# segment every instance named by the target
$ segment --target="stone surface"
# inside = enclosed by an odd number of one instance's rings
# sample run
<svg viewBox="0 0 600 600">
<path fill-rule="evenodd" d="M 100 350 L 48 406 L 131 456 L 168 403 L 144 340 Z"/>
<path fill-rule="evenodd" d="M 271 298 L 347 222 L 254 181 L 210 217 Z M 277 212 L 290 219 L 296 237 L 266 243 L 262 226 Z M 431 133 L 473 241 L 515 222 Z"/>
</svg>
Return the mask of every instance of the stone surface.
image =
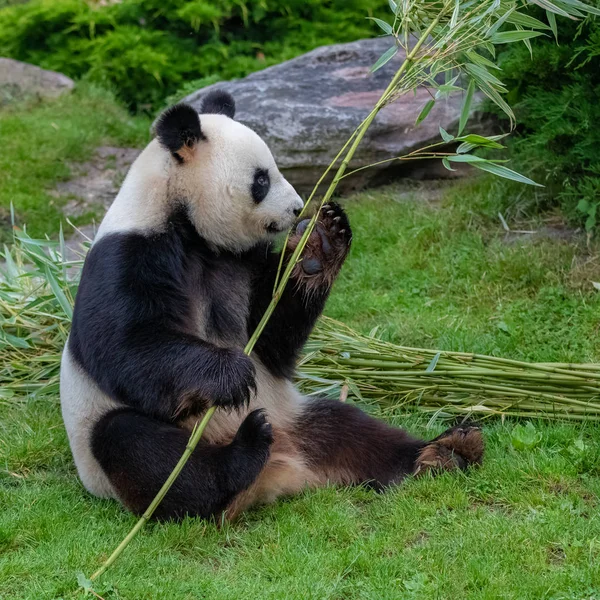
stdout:
<svg viewBox="0 0 600 600">
<path fill-rule="evenodd" d="M 370 68 L 381 54 L 390 47 L 390 38 L 378 38 L 323 47 L 291 60 L 250 75 L 240 80 L 218 83 L 191 94 L 185 100 L 198 109 L 205 94 L 214 89 L 224 89 L 233 95 L 237 108 L 236 118 L 256 131 L 269 145 L 282 172 L 301 193 L 309 191 L 354 130 L 369 113 L 402 62 L 404 55 L 400 52 L 380 70 L 371 73 Z M 459 119 L 462 97 L 457 95 L 438 102 L 426 120 L 417 127 L 413 124 L 430 96 L 426 89 L 419 89 L 416 94 L 406 94 L 380 112 L 364 138 L 350 167 L 355 168 L 404 154 L 439 138 L 439 125 L 449 130 Z M 361 187 L 368 183 L 386 182 L 399 174 L 409 174 L 415 165 L 419 165 L 419 177 L 453 176 L 437 161 L 426 164 L 415 162 L 394 163 L 364 170 L 342 181 L 346 189 Z"/>
<path fill-rule="evenodd" d="M 25 97 L 54 98 L 74 88 L 74 81 L 63 74 L 43 69 L 34 65 L 7 58 L 0 58 L 0 104 Z"/>
</svg>

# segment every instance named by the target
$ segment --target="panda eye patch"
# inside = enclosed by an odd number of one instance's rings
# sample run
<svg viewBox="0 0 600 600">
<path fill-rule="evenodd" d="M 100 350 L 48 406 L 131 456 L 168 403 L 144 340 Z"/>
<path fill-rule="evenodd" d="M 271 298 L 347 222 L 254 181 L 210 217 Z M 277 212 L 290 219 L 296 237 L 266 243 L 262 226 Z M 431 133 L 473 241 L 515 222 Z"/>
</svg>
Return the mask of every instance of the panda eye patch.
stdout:
<svg viewBox="0 0 600 600">
<path fill-rule="evenodd" d="M 270 178 L 267 170 L 263 169 L 256 169 L 254 175 L 251 190 L 252 197 L 255 203 L 259 203 L 267 196 L 270 186 Z"/>
</svg>

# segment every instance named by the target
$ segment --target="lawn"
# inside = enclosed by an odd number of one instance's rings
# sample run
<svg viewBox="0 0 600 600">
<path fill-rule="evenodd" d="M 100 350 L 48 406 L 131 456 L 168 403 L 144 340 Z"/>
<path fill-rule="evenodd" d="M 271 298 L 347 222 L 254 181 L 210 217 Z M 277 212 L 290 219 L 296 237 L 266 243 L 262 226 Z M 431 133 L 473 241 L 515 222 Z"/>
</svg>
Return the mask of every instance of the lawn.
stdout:
<svg viewBox="0 0 600 600">
<path fill-rule="evenodd" d="M 0 155 L 0 243 L 10 239 L 10 204 L 14 206 L 18 225 L 27 224 L 30 233 L 34 236 L 57 233 L 64 205 L 69 197 L 53 194 L 55 185 L 70 178 L 72 163 L 88 161 L 96 147 L 103 145 L 129 146 L 142 145 L 149 139 L 150 120 L 142 117 L 133 117 L 117 104 L 110 93 L 88 84 L 79 84 L 75 92 L 51 102 L 25 101 L 0 107 L 0 137 L 2 144 Z M 90 211 L 72 220 L 76 224 L 90 222 L 96 215 L 96 207 L 90 206 Z"/>
<path fill-rule="evenodd" d="M 396 599 L 535 599 L 600 598 L 600 425 L 535 422 L 528 424 L 508 420 L 484 423 L 487 451 L 483 467 L 465 474 L 411 480 L 383 495 L 364 489 L 321 489 L 251 511 L 234 524 L 221 526 L 188 518 L 183 524 L 150 524 L 95 588 L 104 599 Z M 485 178 L 455 184 L 432 194 L 429 188 L 397 186 L 355 195 L 345 202 L 355 231 L 353 250 L 328 304 L 327 313 L 365 333 L 379 325 L 382 337 L 407 345 L 478 352 L 537 361 L 600 361 L 600 294 L 591 283 L 600 280 L 598 248 L 577 237 L 532 238 L 523 234 L 506 235 L 497 216 L 498 194 L 511 192 Z M 92 573 L 135 522 L 117 503 L 90 497 L 77 481 L 56 399 L 18 404 L 0 403 L 0 599 L 76 598 L 77 572 Z M 50 180 L 44 156 L 28 163 L 27 154 L 20 154 L 23 163 L 2 176 Z M 386 417 L 427 438 L 436 435 L 445 424 L 393 413 Z M 56 231 L 56 213 L 39 212 L 35 204 L 23 211 L 35 227 Z M 508 224 L 515 230 L 539 229 L 546 223 L 542 217 Z M 70 128 L 68 157 L 76 157 L 80 134 Z M 141 135 L 139 123 L 132 123 L 131 144 Z M 97 128 L 97 137 L 122 134 Z M 14 123 L 7 144 L 17 144 Z"/>
</svg>

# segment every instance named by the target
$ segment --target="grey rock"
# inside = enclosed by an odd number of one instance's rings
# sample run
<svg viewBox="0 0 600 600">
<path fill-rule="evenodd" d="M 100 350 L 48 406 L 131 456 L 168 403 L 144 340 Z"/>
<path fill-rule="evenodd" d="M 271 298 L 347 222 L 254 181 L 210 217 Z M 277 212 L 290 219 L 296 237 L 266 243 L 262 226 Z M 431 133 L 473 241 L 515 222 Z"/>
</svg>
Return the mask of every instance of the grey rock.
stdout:
<svg viewBox="0 0 600 600">
<path fill-rule="evenodd" d="M 232 94 L 237 105 L 236 119 L 252 128 L 268 143 L 282 172 L 301 193 L 309 191 L 355 129 L 369 113 L 404 59 L 404 54 L 400 52 L 380 70 L 371 73 L 370 68 L 391 43 L 389 38 L 377 38 L 319 48 L 304 55 L 234 81 L 218 83 L 195 92 L 184 99 L 199 110 L 204 95 L 215 89 L 224 89 Z M 424 122 L 415 127 L 417 117 L 430 96 L 425 88 L 401 97 L 380 112 L 364 138 L 350 166 L 354 169 L 404 154 L 440 138 L 439 126 L 449 129 L 458 122 L 462 101 L 460 94 L 438 102 Z M 394 163 L 364 170 L 341 181 L 346 190 L 389 180 L 398 175 L 410 173 L 413 165 L 420 165 L 420 173 L 412 172 L 416 177 L 453 176 L 436 161 L 425 166 L 419 161 L 411 163 Z"/>
<path fill-rule="evenodd" d="M 34 65 L 7 58 L 0 58 L 0 104 L 26 97 L 49 98 L 54 98 L 74 88 L 74 81 L 65 75 L 57 72 L 46 70 Z"/>
</svg>

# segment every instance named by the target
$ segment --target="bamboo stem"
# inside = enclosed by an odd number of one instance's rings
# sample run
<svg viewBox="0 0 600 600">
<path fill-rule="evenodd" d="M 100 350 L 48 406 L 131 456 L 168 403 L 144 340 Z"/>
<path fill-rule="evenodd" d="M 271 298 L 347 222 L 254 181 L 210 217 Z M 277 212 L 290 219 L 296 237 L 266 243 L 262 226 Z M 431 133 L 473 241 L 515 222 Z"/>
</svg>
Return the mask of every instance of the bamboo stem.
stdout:
<svg viewBox="0 0 600 600">
<path fill-rule="evenodd" d="M 154 499 L 136 524 L 111 555 L 96 572 L 92 575 L 91 580 L 98 578 L 114 563 L 135 536 L 150 518 L 179 475 L 198 443 L 205 428 L 215 412 L 214 405 L 205 414 L 199 426 L 195 428 L 189 440 L 184 453 Z M 390 83 L 372 111 L 357 129 L 354 139 L 326 193 L 320 203 L 322 207 L 332 196 L 350 161 L 369 127 L 377 114 L 385 104 L 400 79 L 416 55 L 444 14 L 446 9 L 446 5 L 421 36 L 398 70 Z M 289 260 L 280 282 L 267 309 L 244 349 L 245 353 L 249 355 L 272 315 L 279 299 L 284 291 L 292 271 L 300 257 L 318 219 L 319 211 L 316 211 Z M 311 200 L 316 191 L 317 184 L 311 195 Z"/>
<path fill-rule="evenodd" d="M 94 580 L 103 574 L 117 559 L 123 551 L 139 531 L 151 517 L 154 512 L 167 493 L 186 463 L 198 442 L 205 428 L 217 408 L 213 406 L 207 410 L 201 422 L 195 426 L 189 439 L 184 452 L 173 470 L 151 503 L 132 529 L 110 556 L 103 564 L 89 579 Z"/>
</svg>

